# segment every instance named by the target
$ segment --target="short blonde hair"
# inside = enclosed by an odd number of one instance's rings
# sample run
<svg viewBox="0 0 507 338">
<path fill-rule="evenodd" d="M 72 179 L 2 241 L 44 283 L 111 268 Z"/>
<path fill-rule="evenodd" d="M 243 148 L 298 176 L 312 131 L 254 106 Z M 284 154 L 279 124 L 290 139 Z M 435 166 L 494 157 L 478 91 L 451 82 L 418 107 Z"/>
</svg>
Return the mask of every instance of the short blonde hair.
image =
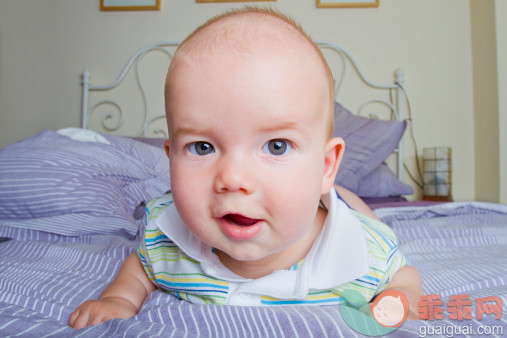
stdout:
<svg viewBox="0 0 507 338">
<path fill-rule="evenodd" d="M 193 31 L 180 45 L 177 49 L 170 64 L 166 80 L 165 93 L 167 108 L 167 101 L 170 84 L 170 79 L 173 75 L 180 60 L 184 58 L 187 53 L 191 53 L 194 57 L 200 51 L 212 51 L 215 46 L 220 45 L 219 42 L 226 42 L 240 52 L 246 52 L 251 51 L 247 45 L 233 38 L 235 32 L 234 28 L 224 24 L 228 19 L 241 19 L 242 16 L 249 15 L 259 15 L 271 19 L 279 24 L 280 30 L 284 30 L 295 33 L 302 39 L 303 43 L 311 48 L 315 53 L 319 60 L 325 75 L 329 92 L 327 136 L 331 137 L 334 126 L 334 82 L 332 73 L 321 51 L 309 36 L 295 20 L 277 10 L 270 8 L 264 8 L 248 6 L 238 9 L 231 9 L 210 19 Z M 218 34 L 209 35 L 204 33 L 210 27 L 219 25 L 224 22 Z M 266 35 L 253 35 L 259 41 L 265 40 Z M 270 37 L 279 38 L 280 31 L 273 31 Z M 249 32 L 258 33 L 258 31 L 254 30 L 249 27 Z"/>
</svg>

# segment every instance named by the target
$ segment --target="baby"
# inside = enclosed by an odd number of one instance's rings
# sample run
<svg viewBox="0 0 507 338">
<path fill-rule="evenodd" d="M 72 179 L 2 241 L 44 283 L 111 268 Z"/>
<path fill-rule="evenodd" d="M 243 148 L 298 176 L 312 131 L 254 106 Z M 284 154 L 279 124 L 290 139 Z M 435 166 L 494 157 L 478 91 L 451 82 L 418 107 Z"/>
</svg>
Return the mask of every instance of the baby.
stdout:
<svg viewBox="0 0 507 338">
<path fill-rule="evenodd" d="M 114 281 L 103 291 L 98 300 L 86 301 L 69 317 L 69 325 L 77 329 L 113 318 L 128 318 L 137 314 L 147 296 L 159 287 L 181 299 L 200 304 L 262 305 L 294 304 L 299 305 L 339 304 L 342 290 L 355 289 L 369 301 L 384 290 L 395 288 L 407 295 L 412 313 L 417 313 L 417 303 L 422 293 L 422 283 L 417 270 L 406 266 L 405 258 L 397 248 L 396 237 L 386 225 L 357 211 L 371 212 L 356 196 L 345 190 L 339 189 L 350 208 L 335 191 L 333 183 L 342 158 L 345 145 L 341 138 L 332 138 L 334 92 L 332 75 L 320 51 L 298 25 L 279 13 L 265 9 L 248 8 L 229 12 L 210 20 L 191 34 L 177 50 L 168 70 L 165 93 L 169 138 L 164 144 L 170 163 L 172 192 L 149 203 L 144 237 L 135 254 L 126 259 Z"/>
</svg>

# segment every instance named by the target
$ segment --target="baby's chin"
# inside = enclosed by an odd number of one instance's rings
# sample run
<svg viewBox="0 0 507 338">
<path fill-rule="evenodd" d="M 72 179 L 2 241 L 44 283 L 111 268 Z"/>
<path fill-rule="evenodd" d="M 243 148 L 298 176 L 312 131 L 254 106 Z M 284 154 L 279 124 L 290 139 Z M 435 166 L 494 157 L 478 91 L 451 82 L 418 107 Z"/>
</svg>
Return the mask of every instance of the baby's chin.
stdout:
<svg viewBox="0 0 507 338">
<path fill-rule="evenodd" d="M 291 266 L 283 266 L 279 264 L 284 261 L 276 253 L 267 252 L 263 250 L 257 250 L 250 248 L 245 248 L 237 250 L 219 250 L 215 249 L 215 252 L 224 266 L 233 272 L 245 278 L 259 278 L 270 274 L 277 270 L 289 268 Z"/>
<path fill-rule="evenodd" d="M 249 248 L 225 248 L 223 249 L 219 249 L 216 251 L 221 258 L 224 257 L 223 259 L 236 261 L 238 263 L 251 264 L 256 262 L 260 263 L 270 255 L 270 254 L 262 251 Z"/>
</svg>

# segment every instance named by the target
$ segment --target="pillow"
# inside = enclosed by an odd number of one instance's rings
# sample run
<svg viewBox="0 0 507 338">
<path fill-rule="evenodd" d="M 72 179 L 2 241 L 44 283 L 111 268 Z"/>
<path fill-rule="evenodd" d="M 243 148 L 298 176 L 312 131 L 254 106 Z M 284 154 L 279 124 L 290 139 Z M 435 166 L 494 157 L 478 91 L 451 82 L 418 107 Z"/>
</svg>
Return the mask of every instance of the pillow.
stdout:
<svg viewBox="0 0 507 338">
<path fill-rule="evenodd" d="M 379 205 L 383 204 L 402 203 L 408 203 L 407 199 L 402 196 L 392 196 L 388 197 L 361 197 L 361 198 L 365 204 L 366 203 L 373 211 L 372 205 L 378 208 Z"/>
<path fill-rule="evenodd" d="M 139 204 L 162 194 L 170 188 L 169 171 L 169 164 L 164 150 L 123 137 L 108 135 L 102 135 L 110 144 L 78 141 L 51 131 L 45 131 L 28 139 L 15 143 L 0 150 L 0 225 L 27 228 L 66 235 L 101 234 L 119 234 L 134 238 L 141 223 L 134 219 L 133 212 Z"/>
<path fill-rule="evenodd" d="M 360 181 L 369 174 L 388 158 L 397 146 L 404 132 L 407 122 L 372 119 L 354 115 L 336 101 L 334 114 L 335 120 L 333 135 L 343 138 L 345 142 L 345 152 L 336 178 L 335 183 L 357 193 Z"/>
<path fill-rule="evenodd" d="M 393 196 L 410 195 L 414 193 L 412 186 L 406 184 L 398 179 L 396 175 L 392 172 L 386 164 L 382 162 L 382 164 L 360 181 L 356 193 L 358 196 L 365 197 L 386 197 Z"/>
<path fill-rule="evenodd" d="M 154 146 L 160 148 L 164 149 L 164 144 L 163 144 L 165 139 L 163 138 L 154 138 L 136 137 L 132 137 L 132 139 L 140 142 Z"/>
</svg>

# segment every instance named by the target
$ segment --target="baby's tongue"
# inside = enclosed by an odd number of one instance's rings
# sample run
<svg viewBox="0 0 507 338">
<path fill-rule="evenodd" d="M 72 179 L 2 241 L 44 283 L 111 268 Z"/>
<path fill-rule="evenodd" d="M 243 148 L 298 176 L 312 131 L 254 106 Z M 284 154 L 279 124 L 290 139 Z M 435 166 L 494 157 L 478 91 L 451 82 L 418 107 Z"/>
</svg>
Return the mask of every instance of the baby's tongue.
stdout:
<svg viewBox="0 0 507 338">
<path fill-rule="evenodd" d="M 255 224 L 258 220 L 245 217 L 241 215 L 235 214 L 229 214 L 228 216 L 230 220 L 239 225 L 245 226 L 249 226 Z"/>
</svg>

